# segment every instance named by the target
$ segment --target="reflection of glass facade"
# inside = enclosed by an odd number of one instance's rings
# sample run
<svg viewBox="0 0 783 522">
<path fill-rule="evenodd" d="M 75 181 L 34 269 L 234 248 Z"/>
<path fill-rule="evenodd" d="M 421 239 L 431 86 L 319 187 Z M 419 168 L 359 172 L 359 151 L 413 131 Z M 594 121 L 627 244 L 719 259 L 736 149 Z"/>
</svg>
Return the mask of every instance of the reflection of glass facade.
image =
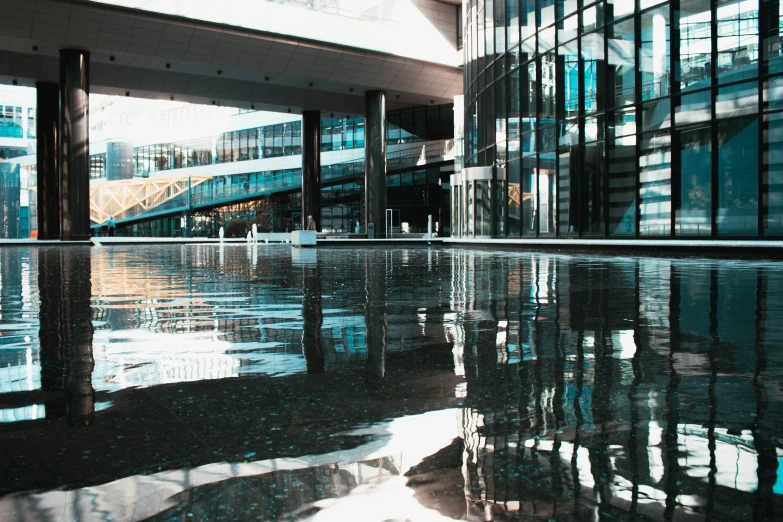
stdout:
<svg viewBox="0 0 783 522">
<path fill-rule="evenodd" d="M 453 207 L 465 208 L 461 220 L 469 225 L 462 235 L 485 235 L 471 213 L 491 207 L 491 235 L 496 237 L 745 238 L 783 235 L 783 42 L 783 7 L 780 0 L 465 0 L 465 167 L 496 167 L 488 188 L 464 187 L 453 194 Z"/>
</svg>

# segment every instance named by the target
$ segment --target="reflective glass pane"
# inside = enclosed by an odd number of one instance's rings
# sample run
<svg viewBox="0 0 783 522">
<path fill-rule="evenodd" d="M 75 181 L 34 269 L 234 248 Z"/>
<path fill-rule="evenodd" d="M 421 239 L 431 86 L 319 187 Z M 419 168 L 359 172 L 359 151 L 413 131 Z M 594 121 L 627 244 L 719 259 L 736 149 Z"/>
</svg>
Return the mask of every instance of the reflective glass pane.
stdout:
<svg viewBox="0 0 783 522">
<path fill-rule="evenodd" d="M 607 45 L 608 53 L 609 75 L 608 80 L 613 87 L 608 91 L 613 93 L 609 101 L 613 106 L 620 107 L 634 103 L 635 97 L 635 35 L 633 19 L 628 20 L 608 26 L 607 33 L 608 40 Z"/>
<path fill-rule="evenodd" d="M 539 8 L 540 23 L 540 27 L 546 27 L 554 23 L 555 19 L 555 0 L 538 0 Z"/>
<path fill-rule="evenodd" d="M 665 129 L 670 128 L 671 124 L 671 107 L 669 98 L 665 98 L 656 101 L 644 104 L 642 111 L 642 130 L 645 131 Z"/>
<path fill-rule="evenodd" d="M 770 1 L 762 3 L 762 9 L 764 9 L 768 22 L 766 25 L 768 29 L 763 33 L 764 43 L 764 53 L 763 58 L 769 73 L 772 74 L 783 72 L 783 2 L 777 1 Z"/>
<path fill-rule="evenodd" d="M 506 191 L 505 182 L 501 180 L 493 182 L 492 186 L 494 202 L 493 205 L 495 209 L 495 224 L 494 235 L 500 237 L 505 236 L 505 214 L 506 210 L 505 199 Z"/>
<path fill-rule="evenodd" d="M 717 72 L 719 83 L 724 83 L 753 78 L 758 75 L 758 58 L 759 54 L 758 35 L 758 0 L 718 0 L 717 19 L 718 45 Z"/>
<path fill-rule="evenodd" d="M 635 1 L 623 0 L 607 0 L 607 8 L 609 12 L 608 17 L 609 20 L 615 20 L 629 15 L 633 13 L 635 8 Z"/>
<path fill-rule="evenodd" d="M 581 49 L 583 61 L 584 81 L 584 109 L 587 114 L 598 111 L 603 110 L 604 106 L 603 100 L 605 80 L 604 42 L 603 31 L 599 31 L 582 36 L 582 47 Z"/>
<path fill-rule="evenodd" d="M 513 161 L 507 164 L 507 198 L 508 226 L 508 235 L 514 237 L 519 237 L 521 229 L 521 203 L 522 199 L 520 189 L 520 161 Z"/>
<path fill-rule="evenodd" d="M 670 235 L 671 231 L 671 139 L 668 132 L 658 132 L 643 135 L 639 160 L 640 194 L 640 215 L 639 234 L 644 235 Z"/>
<path fill-rule="evenodd" d="M 716 118 L 722 118 L 754 114 L 758 114 L 758 84 L 754 81 L 723 87 L 719 89 L 716 105 Z"/>
<path fill-rule="evenodd" d="M 681 150 L 680 154 L 681 172 L 681 191 L 679 208 L 676 214 L 676 234 L 686 236 L 709 236 L 711 232 L 711 217 L 712 185 L 711 181 L 712 163 L 711 128 L 708 126 L 684 131 L 680 134 Z"/>
<path fill-rule="evenodd" d="M 576 12 L 578 4 L 577 0 L 562 0 L 558 2 L 558 9 L 557 18 L 560 19 L 573 13 Z"/>
<path fill-rule="evenodd" d="M 609 234 L 613 236 L 633 235 L 635 231 L 636 213 L 636 135 L 635 114 L 633 110 L 619 112 L 615 115 L 614 134 L 608 142 L 608 220 Z"/>
<path fill-rule="evenodd" d="M 534 236 L 536 233 L 536 227 L 537 199 L 538 195 L 537 188 L 537 176 L 536 159 L 534 155 L 530 157 L 523 158 L 521 172 L 522 210 L 522 235 L 527 236 Z"/>
<path fill-rule="evenodd" d="M 585 145 L 584 167 L 581 172 L 584 177 L 584 191 L 581 202 L 586 208 L 585 216 L 587 221 L 584 231 L 586 235 L 603 235 L 605 230 L 604 215 L 605 178 L 604 151 L 604 143 L 600 142 Z"/>
<path fill-rule="evenodd" d="M 578 116 L 579 106 L 579 59 L 576 42 L 559 47 L 559 58 L 562 62 L 563 71 L 560 75 L 563 81 L 557 85 L 563 92 L 558 92 L 558 96 L 563 102 L 564 117 L 569 118 Z"/>
<path fill-rule="evenodd" d="M 565 43 L 575 38 L 578 34 L 578 15 L 573 15 L 558 23 L 558 39 L 560 43 Z"/>
<path fill-rule="evenodd" d="M 669 91 L 670 63 L 670 38 L 669 7 L 665 6 L 642 14 L 641 19 L 641 36 L 642 42 L 640 60 L 640 68 L 642 76 L 642 100 L 648 100 L 668 95 Z"/>
<path fill-rule="evenodd" d="M 693 94 L 683 95 L 679 104 L 675 110 L 675 123 L 679 126 L 711 120 L 712 103 L 711 102 L 711 91 L 703 91 Z"/>
<path fill-rule="evenodd" d="M 523 41 L 535 35 L 536 31 L 536 0 L 520 0 L 520 17 L 521 39 Z"/>
<path fill-rule="evenodd" d="M 541 84 L 540 123 L 542 125 L 546 125 L 553 122 L 556 115 L 556 56 L 552 53 L 548 53 L 541 57 Z"/>
<path fill-rule="evenodd" d="M 519 42 L 519 0 L 506 0 L 506 6 L 505 10 L 507 31 L 507 46 L 509 49 L 515 47 Z"/>
<path fill-rule="evenodd" d="M 507 133 L 509 137 L 515 137 L 519 135 L 519 119 L 521 107 L 520 106 L 520 70 L 515 70 L 506 77 L 508 98 L 509 102 L 508 111 Z"/>
<path fill-rule="evenodd" d="M 575 181 L 578 167 L 578 146 L 569 147 L 559 150 L 557 189 L 557 216 L 558 235 L 562 236 L 566 236 L 578 233 L 574 226 L 579 220 L 575 214 L 578 210 L 578 197 L 576 193 L 578 186 Z"/>
<path fill-rule="evenodd" d="M 783 113 L 774 113 L 766 116 L 764 135 L 764 226 L 766 234 L 783 235 Z"/>
<path fill-rule="evenodd" d="M 678 24 L 680 32 L 680 69 L 679 73 L 680 89 L 684 91 L 710 87 L 711 69 L 712 65 L 711 52 L 712 43 L 711 38 L 712 30 L 711 21 L 712 17 L 710 0 L 681 0 Z"/>
<path fill-rule="evenodd" d="M 719 235 L 756 235 L 758 230 L 758 120 L 755 116 L 722 121 L 718 125 L 718 200 L 717 231 Z"/>
</svg>

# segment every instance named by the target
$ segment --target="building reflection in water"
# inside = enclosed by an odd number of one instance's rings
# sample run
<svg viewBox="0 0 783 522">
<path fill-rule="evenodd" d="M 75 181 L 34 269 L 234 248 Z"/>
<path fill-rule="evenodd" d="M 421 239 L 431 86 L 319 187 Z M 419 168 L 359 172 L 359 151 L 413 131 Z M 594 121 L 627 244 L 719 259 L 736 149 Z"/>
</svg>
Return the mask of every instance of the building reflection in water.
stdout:
<svg viewBox="0 0 783 522">
<path fill-rule="evenodd" d="M 46 418 L 67 417 L 71 425 L 89 425 L 95 409 L 95 393 L 92 383 L 92 375 L 95 365 L 93 354 L 93 332 L 91 298 L 91 259 L 90 248 L 77 247 L 73 248 L 42 248 L 38 253 L 38 276 L 40 303 L 39 326 L 41 377 L 41 387 L 44 392 L 52 392 L 46 404 Z"/>
<path fill-rule="evenodd" d="M 778 464 L 783 426 L 783 357 L 776 348 L 783 345 L 783 270 L 776 264 L 694 260 L 593 258 L 456 250 L 303 250 L 263 252 L 254 271 L 243 246 L 221 253 L 218 249 L 160 250 L 181 255 L 177 269 L 156 280 L 144 272 L 122 280 L 104 276 L 131 264 L 120 251 L 111 258 L 93 251 L 97 306 L 107 308 L 108 323 L 127 325 L 120 343 L 104 342 L 98 352 L 117 347 L 146 363 L 152 356 L 132 350 L 180 332 L 191 336 L 158 357 L 191 355 L 194 340 L 205 331 L 212 346 L 225 344 L 225 360 L 242 360 L 231 369 L 253 368 L 262 343 L 284 344 L 302 366 L 274 375 L 275 389 L 296 390 L 275 408 L 277 414 L 296 401 L 303 385 L 328 384 L 330 406 L 347 412 L 362 397 L 370 409 L 379 407 L 378 419 L 357 424 L 338 416 L 328 418 L 335 433 L 371 427 L 357 447 L 347 449 L 331 439 L 323 423 L 317 426 L 324 453 L 310 446 L 300 448 L 292 461 L 211 462 L 197 469 L 165 469 L 158 474 L 125 476 L 117 482 L 90 487 L 98 504 L 121 511 L 116 491 L 150 491 L 153 485 L 166 483 L 164 519 L 179 517 L 185 509 L 282 515 L 320 509 L 324 500 L 364 495 L 367 509 L 376 509 L 385 488 L 373 498 L 363 486 L 398 481 L 419 508 L 434 509 L 447 516 L 474 520 L 610 518 L 772 520 L 782 508 Z M 38 250 L 42 378 L 47 416 L 66 416 L 75 424 L 88 423 L 95 406 L 90 377 L 92 369 L 89 250 Z M 3 302 L 17 302 L 24 289 L 3 273 Z M 247 413 L 240 399 L 233 407 L 260 432 L 276 426 Z M 65 493 L 50 490 L 28 501 L 61 506 Z M 213 397 L 229 379 L 212 372 L 208 395 Z M 155 333 L 129 348 L 127 338 L 143 330 Z M 378 399 L 372 394 L 378 384 L 398 390 Z M 124 409 L 133 403 L 134 390 L 124 390 Z M 125 308 L 128 295 L 145 297 Z M 410 382 L 426 380 L 414 394 Z M 301 372 L 322 373 L 315 382 Z M 144 394 L 160 393 L 155 382 Z M 405 441 L 387 445 L 389 435 Z M 216 440 L 227 439 L 217 426 Z M 276 440 L 261 449 L 277 449 Z M 118 263 L 111 270 L 100 263 Z"/>
<path fill-rule="evenodd" d="M 463 470 L 469 515 L 477 519 L 508 516 L 544 518 L 593 518 L 597 516 L 643 515 L 658 519 L 705 515 L 711 518 L 772 520 L 780 498 L 776 496 L 781 410 L 769 407 L 769 387 L 765 382 L 768 361 L 767 348 L 779 344 L 783 314 L 780 270 L 720 263 L 679 262 L 645 259 L 636 261 L 578 260 L 553 256 L 505 257 L 453 253 L 453 310 L 466 334 L 463 352 L 467 391 L 463 420 L 464 460 Z M 775 307 L 769 307 L 768 288 L 775 288 Z M 772 377 L 777 385 L 780 374 L 777 367 Z"/>
</svg>

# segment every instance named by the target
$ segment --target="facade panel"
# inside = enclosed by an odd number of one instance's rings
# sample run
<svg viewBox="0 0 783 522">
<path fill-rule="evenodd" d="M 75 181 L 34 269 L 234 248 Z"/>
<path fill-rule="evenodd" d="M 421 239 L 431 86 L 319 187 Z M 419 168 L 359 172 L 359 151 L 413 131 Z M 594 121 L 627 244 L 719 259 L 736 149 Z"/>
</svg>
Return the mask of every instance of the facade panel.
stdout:
<svg viewBox="0 0 783 522">
<path fill-rule="evenodd" d="M 486 235 L 486 220 L 470 213 L 489 211 L 492 237 L 670 238 L 755 238 L 783 236 L 783 182 L 779 148 L 783 114 L 783 61 L 781 1 L 777 0 L 605 0 L 464 0 L 465 70 L 465 167 L 492 167 L 494 175 L 487 188 L 460 178 L 464 186 L 454 186 L 453 207 L 462 209 L 460 229 L 465 236 Z"/>
</svg>

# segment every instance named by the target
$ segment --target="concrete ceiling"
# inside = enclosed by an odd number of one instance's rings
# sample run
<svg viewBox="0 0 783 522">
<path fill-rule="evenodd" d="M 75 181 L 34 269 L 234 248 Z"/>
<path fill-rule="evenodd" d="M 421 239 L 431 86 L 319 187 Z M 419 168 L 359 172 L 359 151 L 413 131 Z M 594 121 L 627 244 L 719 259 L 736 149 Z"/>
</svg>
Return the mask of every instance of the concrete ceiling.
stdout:
<svg viewBox="0 0 783 522">
<path fill-rule="evenodd" d="M 217 102 L 222 105 L 281 111 L 289 109 L 293 112 L 314 109 L 354 113 L 363 112 L 363 91 L 377 89 L 387 91 L 389 108 L 452 102 L 453 96 L 462 94 L 462 69 L 361 50 L 129 9 L 75 0 L 0 0 L 0 82 L 32 86 L 37 81 L 57 81 L 59 49 L 73 47 L 91 51 L 91 92 L 205 103 Z"/>
</svg>

